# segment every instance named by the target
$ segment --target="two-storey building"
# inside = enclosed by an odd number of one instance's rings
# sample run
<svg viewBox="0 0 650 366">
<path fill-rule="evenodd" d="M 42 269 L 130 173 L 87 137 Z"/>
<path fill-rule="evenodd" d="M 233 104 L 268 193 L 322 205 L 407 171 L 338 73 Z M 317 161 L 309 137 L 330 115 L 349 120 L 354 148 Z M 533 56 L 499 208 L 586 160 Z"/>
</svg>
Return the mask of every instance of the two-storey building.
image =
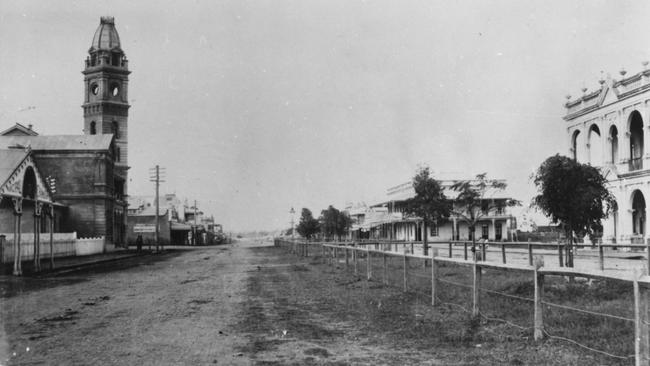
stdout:
<svg viewBox="0 0 650 366">
<path fill-rule="evenodd" d="M 615 207 L 603 224 L 603 242 L 645 242 L 648 236 L 646 226 L 647 208 L 646 199 L 650 194 L 650 151 L 644 146 L 650 135 L 650 69 L 646 69 L 629 77 L 624 70 L 620 70 L 621 80 L 601 78 L 599 88 L 593 91 L 583 88 L 581 97 L 575 98 L 567 96 L 565 121 L 567 125 L 567 142 L 569 156 L 582 163 L 586 163 L 599 167 L 608 180 L 609 188 L 616 201 Z M 649 64 L 644 61 L 644 67 Z"/>
</svg>

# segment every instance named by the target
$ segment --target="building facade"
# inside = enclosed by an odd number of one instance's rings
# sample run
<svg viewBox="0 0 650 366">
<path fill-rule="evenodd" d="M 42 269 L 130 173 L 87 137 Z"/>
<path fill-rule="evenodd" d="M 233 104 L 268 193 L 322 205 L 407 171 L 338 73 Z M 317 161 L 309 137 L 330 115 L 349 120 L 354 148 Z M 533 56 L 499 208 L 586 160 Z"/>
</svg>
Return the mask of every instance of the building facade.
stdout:
<svg viewBox="0 0 650 366">
<path fill-rule="evenodd" d="M 600 168 L 608 182 L 610 192 L 614 195 L 617 204 L 603 224 L 603 242 L 645 243 L 648 238 L 646 219 L 648 215 L 647 197 L 650 197 L 650 151 L 644 147 L 650 136 L 650 70 L 646 69 L 629 77 L 623 69 L 620 73 L 620 80 L 609 78 L 599 80 L 600 87 L 590 93 L 586 88 L 582 89 L 583 95 L 577 98 L 567 96 L 565 121 L 567 130 L 567 143 L 569 156 L 582 163 L 587 163 Z"/>
<path fill-rule="evenodd" d="M 363 210 L 358 208 L 348 211 L 354 222 L 350 235 L 350 239 L 389 239 L 401 241 L 422 241 L 426 235 L 427 241 L 472 240 L 472 233 L 469 226 L 461 217 L 453 215 L 447 221 L 427 226 L 426 230 L 421 218 L 408 215 L 405 211 L 407 200 L 415 196 L 415 192 L 411 181 L 388 189 L 385 199 L 378 203 L 372 204 Z M 475 229 L 477 238 L 492 241 L 501 241 L 512 240 L 512 234 L 516 221 L 505 206 L 505 202 L 510 199 L 505 191 L 499 190 L 492 190 L 484 195 L 487 204 Z M 452 180 L 442 180 L 441 184 L 447 197 L 453 200 L 457 193 L 450 188 L 456 182 Z M 504 205 L 499 205 L 500 201 Z"/>
<path fill-rule="evenodd" d="M 40 135 L 29 126 L 17 124 L 0 133 L 0 150 L 16 151 L 21 149 L 29 152 L 27 160 L 33 164 L 37 182 L 47 181 L 49 191 L 40 190 L 37 198 L 27 195 L 20 202 L 49 202 L 62 207 L 55 218 L 56 228 L 62 232 L 76 232 L 78 237 L 102 237 L 108 243 L 123 246 L 126 242 L 127 198 L 126 182 L 128 178 L 127 129 L 128 106 L 127 91 L 129 70 L 127 60 L 120 46 L 120 41 L 112 17 L 102 17 L 93 38 L 84 71 L 83 135 Z M 21 176 L 19 166 L 5 166 L 8 175 L 17 182 L 32 181 L 30 174 Z M 2 231 L 8 231 L 9 225 L 3 220 Z M 14 214 L 23 211 L 21 206 L 14 208 Z M 31 192 L 31 185 L 20 191 Z M 2 205 L 7 207 L 9 200 L 3 200 Z M 1 196 L 16 198 L 5 192 Z M 6 189 L 8 182 L 0 182 Z"/>
</svg>

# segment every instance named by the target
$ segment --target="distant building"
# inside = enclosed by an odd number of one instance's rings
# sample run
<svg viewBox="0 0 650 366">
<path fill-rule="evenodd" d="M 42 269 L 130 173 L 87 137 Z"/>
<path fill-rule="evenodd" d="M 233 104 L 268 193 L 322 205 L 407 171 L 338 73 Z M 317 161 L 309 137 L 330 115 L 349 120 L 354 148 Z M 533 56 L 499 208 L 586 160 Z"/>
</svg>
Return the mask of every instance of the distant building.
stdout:
<svg viewBox="0 0 650 366">
<path fill-rule="evenodd" d="M 426 226 L 428 230 L 424 233 L 424 226 L 421 218 L 405 214 L 405 208 L 406 200 L 416 195 L 411 181 L 388 189 L 386 198 L 377 203 L 371 205 L 362 212 L 351 210 L 350 214 L 356 221 L 351 230 L 351 238 L 389 239 L 411 241 L 422 241 L 426 234 L 428 241 L 447 240 L 471 240 L 471 233 L 467 224 L 460 218 L 452 215 L 448 222 L 440 223 Z M 477 238 L 481 238 L 493 241 L 512 240 L 511 233 L 516 221 L 506 208 L 487 209 L 476 227 Z M 485 195 L 486 201 L 504 201 L 510 198 L 504 190 L 492 190 Z M 458 193 L 450 189 L 454 181 L 444 179 L 441 183 L 445 191 L 445 195 L 453 200 Z"/>
<path fill-rule="evenodd" d="M 565 121 L 567 130 L 568 155 L 578 161 L 599 167 L 607 179 L 610 192 L 615 196 L 616 204 L 608 219 L 603 222 L 603 242 L 628 242 L 645 243 L 648 238 L 647 224 L 648 210 L 647 197 L 650 197 L 650 149 L 645 147 L 645 142 L 650 140 L 650 69 L 646 69 L 630 76 L 622 69 L 620 80 L 601 78 L 599 88 L 593 91 L 583 88 L 583 94 L 575 99 L 567 96 Z"/>
</svg>

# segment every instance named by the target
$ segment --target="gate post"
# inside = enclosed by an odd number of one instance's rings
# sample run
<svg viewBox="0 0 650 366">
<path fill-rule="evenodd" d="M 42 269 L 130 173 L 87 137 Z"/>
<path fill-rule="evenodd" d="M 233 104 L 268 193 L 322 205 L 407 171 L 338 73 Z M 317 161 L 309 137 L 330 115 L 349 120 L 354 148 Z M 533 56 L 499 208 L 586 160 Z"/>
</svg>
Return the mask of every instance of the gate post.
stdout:
<svg viewBox="0 0 650 366">
<path fill-rule="evenodd" d="M 534 340 L 538 341 L 544 338 L 543 306 L 542 301 L 544 289 L 544 275 L 539 273 L 539 269 L 544 265 L 543 257 L 540 256 L 535 258 L 534 269 Z"/>
</svg>

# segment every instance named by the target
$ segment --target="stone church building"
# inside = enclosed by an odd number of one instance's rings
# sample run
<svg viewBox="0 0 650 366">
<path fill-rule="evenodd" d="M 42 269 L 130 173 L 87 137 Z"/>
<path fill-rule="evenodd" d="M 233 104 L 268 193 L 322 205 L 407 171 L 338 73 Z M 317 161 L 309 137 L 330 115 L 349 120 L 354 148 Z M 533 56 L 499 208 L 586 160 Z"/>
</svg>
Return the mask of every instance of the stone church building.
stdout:
<svg viewBox="0 0 650 366">
<path fill-rule="evenodd" d="M 128 62 L 120 44 L 120 40 L 113 17 L 102 17 L 93 38 L 83 72 L 84 97 L 82 106 L 84 135 L 59 135 L 41 136 L 29 126 L 17 124 L 0 133 L 0 233 L 33 233 L 37 231 L 47 231 L 49 225 L 35 225 L 46 219 L 41 211 L 54 213 L 53 221 L 55 232 L 77 232 L 78 237 L 104 237 L 107 243 L 124 246 L 126 237 L 128 162 L 128 85 Z"/>
</svg>

